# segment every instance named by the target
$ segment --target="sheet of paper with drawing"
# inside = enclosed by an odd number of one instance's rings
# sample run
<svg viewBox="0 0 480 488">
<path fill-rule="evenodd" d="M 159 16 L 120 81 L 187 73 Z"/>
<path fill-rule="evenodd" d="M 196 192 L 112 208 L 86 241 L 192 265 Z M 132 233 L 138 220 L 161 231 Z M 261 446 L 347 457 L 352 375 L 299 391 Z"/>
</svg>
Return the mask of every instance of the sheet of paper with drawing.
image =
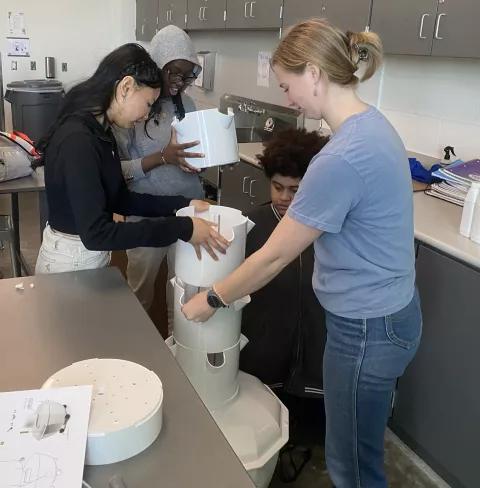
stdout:
<svg viewBox="0 0 480 488">
<path fill-rule="evenodd" d="M 92 393 L 92 386 L 78 386 L 53 389 L 21 391 L 0 393 L 0 488 L 16 487 L 21 488 L 41 487 L 56 488 L 81 488 Z"/>
</svg>

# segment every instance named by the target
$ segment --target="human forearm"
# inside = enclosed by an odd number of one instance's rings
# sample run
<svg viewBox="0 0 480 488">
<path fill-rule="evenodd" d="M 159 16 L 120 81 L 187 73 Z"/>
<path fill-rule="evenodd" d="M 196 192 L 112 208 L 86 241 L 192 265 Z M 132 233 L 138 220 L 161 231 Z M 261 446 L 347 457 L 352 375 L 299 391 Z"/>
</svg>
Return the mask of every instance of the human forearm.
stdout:
<svg viewBox="0 0 480 488">
<path fill-rule="evenodd" d="M 172 216 L 179 209 L 190 205 L 191 200 L 181 196 L 160 196 L 130 192 L 125 188 L 117 202 L 115 212 L 125 216 L 134 215 L 146 217 L 151 217 Z"/>
<path fill-rule="evenodd" d="M 238 268 L 225 279 L 215 284 L 215 289 L 226 303 L 231 303 L 262 288 L 279 274 L 289 263 L 287 256 L 277 255 L 272 255 L 265 246 L 253 254 Z"/>
<path fill-rule="evenodd" d="M 163 151 L 159 151 L 146 156 L 144 156 L 141 161 L 141 165 L 142 169 L 145 174 L 159 166 L 163 165 L 167 163 L 164 156 Z"/>
<path fill-rule="evenodd" d="M 223 280 L 213 285 L 215 289 L 225 303 L 229 304 L 242 297 L 254 292 L 264 286 L 270 281 L 310 244 L 321 235 L 321 231 L 296 222 L 287 215 L 282 219 L 269 239 L 262 248 L 251 256 L 236 270 Z M 199 322 L 203 322 L 209 319 L 216 310 L 208 305 L 206 292 L 202 292 L 194 297 L 181 308 L 187 319 Z"/>
</svg>

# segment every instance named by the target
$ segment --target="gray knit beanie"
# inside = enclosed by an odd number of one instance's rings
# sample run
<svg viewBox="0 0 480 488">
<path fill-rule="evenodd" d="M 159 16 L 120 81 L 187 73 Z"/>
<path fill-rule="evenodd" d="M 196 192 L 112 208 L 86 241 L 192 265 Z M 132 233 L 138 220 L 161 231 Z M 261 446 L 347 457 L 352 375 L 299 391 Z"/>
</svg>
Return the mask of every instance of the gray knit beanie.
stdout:
<svg viewBox="0 0 480 488">
<path fill-rule="evenodd" d="M 171 61 L 180 59 L 189 61 L 198 66 L 197 72 L 199 72 L 200 68 L 197 56 L 192 41 L 185 31 L 174 25 L 168 25 L 160 30 L 152 39 L 149 51 L 152 58 L 161 69 Z"/>
</svg>

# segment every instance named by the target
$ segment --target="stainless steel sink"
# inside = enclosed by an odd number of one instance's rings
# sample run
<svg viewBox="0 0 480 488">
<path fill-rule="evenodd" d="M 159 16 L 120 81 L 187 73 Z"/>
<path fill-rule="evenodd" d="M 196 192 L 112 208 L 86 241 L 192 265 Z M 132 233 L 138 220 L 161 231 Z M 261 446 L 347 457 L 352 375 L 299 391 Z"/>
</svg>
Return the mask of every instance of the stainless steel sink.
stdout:
<svg viewBox="0 0 480 488">
<path fill-rule="evenodd" d="M 238 143 L 264 142 L 272 138 L 277 132 L 287 128 L 301 128 L 304 124 L 304 117 L 302 113 L 296 110 L 286 107 L 274 105 L 260 101 L 229 94 L 226 94 L 221 97 L 219 110 L 225 114 L 233 111 L 236 128 L 237 139 Z M 222 180 L 222 169 L 217 167 L 206 169 L 202 174 L 203 179 L 207 182 L 209 186 L 217 190 L 217 195 L 220 199 Z"/>
</svg>

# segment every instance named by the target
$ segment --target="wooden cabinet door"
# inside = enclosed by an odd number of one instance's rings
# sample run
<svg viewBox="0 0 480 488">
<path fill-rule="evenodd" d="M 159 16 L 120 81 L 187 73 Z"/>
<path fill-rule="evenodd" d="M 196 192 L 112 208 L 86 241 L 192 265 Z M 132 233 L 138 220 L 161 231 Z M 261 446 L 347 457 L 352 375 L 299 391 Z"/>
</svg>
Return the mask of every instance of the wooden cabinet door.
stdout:
<svg viewBox="0 0 480 488">
<path fill-rule="evenodd" d="M 159 5 L 158 24 L 157 29 L 159 30 L 167 25 L 175 25 L 183 29 L 186 27 L 185 18 L 187 10 L 187 0 L 175 0 L 171 1 L 159 0 Z"/>
<path fill-rule="evenodd" d="M 137 40 L 149 42 L 156 32 L 158 11 L 158 4 L 157 0 L 137 0 L 136 5 L 136 38 Z"/>
<path fill-rule="evenodd" d="M 257 0 L 253 1 L 243 0 L 227 0 L 227 6 L 226 29 L 277 29 L 281 27 L 281 16 L 283 4 L 283 0 Z"/>
<path fill-rule="evenodd" d="M 478 374 L 480 370 L 480 356 L 478 352 L 480 341 L 480 309 L 477 304 L 480 287 L 480 272 L 420 243 L 416 262 L 417 280 L 423 316 L 423 334 L 417 354 L 399 381 L 391 423 L 395 432 L 418 452 L 422 452 L 422 458 L 438 470 L 452 486 L 474 487 L 478 485 L 478 439 L 480 435 L 480 424 L 477 419 L 480 408 L 480 391 L 478 387 Z"/>
<path fill-rule="evenodd" d="M 431 51 L 437 8 L 437 0 L 373 0 L 370 30 L 379 34 L 382 40 L 385 53 L 396 54 L 430 55 Z"/>
<path fill-rule="evenodd" d="M 319 17 L 321 18 L 325 17 L 326 6 L 325 5 L 325 0 L 284 0 L 283 27 L 287 27 L 312 17 Z"/>
<path fill-rule="evenodd" d="M 432 50 L 432 55 L 437 56 L 480 58 L 480 29 L 479 25 L 480 15 L 480 0 L 442 0 L 439 4 L 434 34 Z"/>
<path fill-rule="evenodd" d="M 187 29 L 194 30 L 206 30 L 225 29 L 225 22 L 224 18 L 226 6 L 226 0 L 189 0 L 188 3 Z"/>
<path fill-rule="evenodd" d="M 325 9 L 324 16 L 334 25 L 345 31 L 349 30 L 356 32 L 364 31 L 369 24 L 370 18 L 370 9 L 372 0 L 325 0 Z"/>
</svg>

